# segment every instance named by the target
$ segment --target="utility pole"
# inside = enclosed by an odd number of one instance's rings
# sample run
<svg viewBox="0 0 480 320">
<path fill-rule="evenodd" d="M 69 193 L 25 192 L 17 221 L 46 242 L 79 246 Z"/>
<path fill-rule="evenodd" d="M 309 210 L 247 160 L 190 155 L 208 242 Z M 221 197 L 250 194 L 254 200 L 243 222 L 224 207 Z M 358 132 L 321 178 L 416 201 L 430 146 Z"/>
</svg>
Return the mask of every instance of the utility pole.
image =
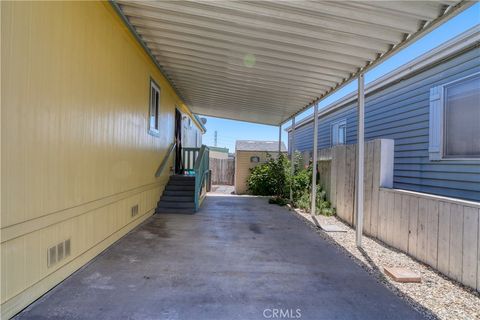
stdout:
<svg viewBox="0 0 480 320">
<path fill-rule="evenodd" d="M 214 131 L 214 146 L 217 147 L 217 131 Z"/>
</svg>

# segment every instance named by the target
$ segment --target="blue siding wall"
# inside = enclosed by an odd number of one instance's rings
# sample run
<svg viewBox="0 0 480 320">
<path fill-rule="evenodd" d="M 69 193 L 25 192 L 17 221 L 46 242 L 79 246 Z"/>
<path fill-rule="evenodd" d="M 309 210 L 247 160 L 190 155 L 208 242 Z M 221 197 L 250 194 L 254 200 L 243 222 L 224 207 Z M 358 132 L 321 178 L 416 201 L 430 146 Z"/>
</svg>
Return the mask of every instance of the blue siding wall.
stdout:
<svg viewBox="0 0 480 320">
<path fill-rule="evenodd" d="M 366 96 L 365 133 L 366 139 L 383 138 L 395 139 L 394 178 L 394 187 L 404 189 L 471 200 L 480 201 L 480 161 L 430 161 L 428 153 L 429 131 L 429 94 L 430 88 L 480 71 L 480 47 L 471 50 L 404 80 L 370 95 Z M 319 148 L 331 147 L 331 124 L 337 120 L 346 119 L 347 123 L 347 144 L 356 143 L 357 118 L 356 111 L 356 101 L 344 106 L 340 109 L 319 119 Z M 301 151 L 312 150 L 313 136 L 313 122 L 298 127 L 295 133 L 295 148 Z"/>
</svg>

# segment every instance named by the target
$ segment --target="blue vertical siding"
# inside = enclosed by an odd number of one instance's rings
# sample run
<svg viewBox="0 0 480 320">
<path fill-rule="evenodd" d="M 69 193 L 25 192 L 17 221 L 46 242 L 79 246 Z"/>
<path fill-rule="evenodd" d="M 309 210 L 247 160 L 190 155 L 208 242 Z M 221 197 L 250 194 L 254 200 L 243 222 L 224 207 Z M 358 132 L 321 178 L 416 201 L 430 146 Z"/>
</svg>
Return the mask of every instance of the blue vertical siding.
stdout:
<svg viewBox="0 0 480 320">
<path fill-rule="evenodd" d="M 480 48 L 477 47 L 404 80 L 368 95 L 366 99 L 365 124 L 365 136 L 367 140 L 378 138 L 386 138 L 395 140 L 394 169 L 394 187 L 409 190 L 465 199 L 469 200 L 480 201 L 480 161 L 430 161 L 428 153 L 429 133 L 429 96 L 430 88 L 480 71 Z M 319 121 L 319 137 L 318 148 L 326 148 L 331 146 L 331 126 L 333 122 L 343 119 L 347 120 L 347 144 L 356 144 L 357 123 L 356 102 L 354 101 L 323 117 Z M 313 122 L 308 122 L 295 130 L 295 148 L 301 151 L 312 150 L 313 136 Z"/>
</svg>

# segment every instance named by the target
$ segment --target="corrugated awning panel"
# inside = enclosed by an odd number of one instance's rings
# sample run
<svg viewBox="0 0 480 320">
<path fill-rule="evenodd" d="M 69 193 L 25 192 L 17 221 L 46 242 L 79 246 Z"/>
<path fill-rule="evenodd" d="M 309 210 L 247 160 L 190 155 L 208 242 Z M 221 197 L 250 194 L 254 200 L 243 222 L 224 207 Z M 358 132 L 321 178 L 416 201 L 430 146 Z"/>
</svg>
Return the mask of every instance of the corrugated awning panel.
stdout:
<svg viewBox="0 0 480 320">
<path fill-rule="evenodd" d="M 232 119 L 277 125 L 327 93 L 349 80 L 361 69 L 373 63 L 406 42 L 415 34 L 451 13 L 459 1 L 373 1 L 357 2 L 267 1 L 121 1 L 116 1 L 131 25 L 151 52 L 181 96 L 195 113 Z"/>
</svg>

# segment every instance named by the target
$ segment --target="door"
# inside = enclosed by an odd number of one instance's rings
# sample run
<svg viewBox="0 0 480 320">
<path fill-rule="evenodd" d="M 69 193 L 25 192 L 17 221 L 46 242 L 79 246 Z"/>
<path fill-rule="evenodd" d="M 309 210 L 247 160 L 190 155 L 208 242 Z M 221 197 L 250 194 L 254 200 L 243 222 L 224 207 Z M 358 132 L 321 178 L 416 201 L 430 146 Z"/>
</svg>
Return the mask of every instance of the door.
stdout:
<svg viewBox="0 0 480 320">
<path fill-rule="evenodd" d="M 175 174 L 179 174 L 183 173 L 182 149 L 182 117 L 181 112 L 177 109 L 175 109 L 175 141 L 176 145 L 175 158 Z"/>
</svg>

